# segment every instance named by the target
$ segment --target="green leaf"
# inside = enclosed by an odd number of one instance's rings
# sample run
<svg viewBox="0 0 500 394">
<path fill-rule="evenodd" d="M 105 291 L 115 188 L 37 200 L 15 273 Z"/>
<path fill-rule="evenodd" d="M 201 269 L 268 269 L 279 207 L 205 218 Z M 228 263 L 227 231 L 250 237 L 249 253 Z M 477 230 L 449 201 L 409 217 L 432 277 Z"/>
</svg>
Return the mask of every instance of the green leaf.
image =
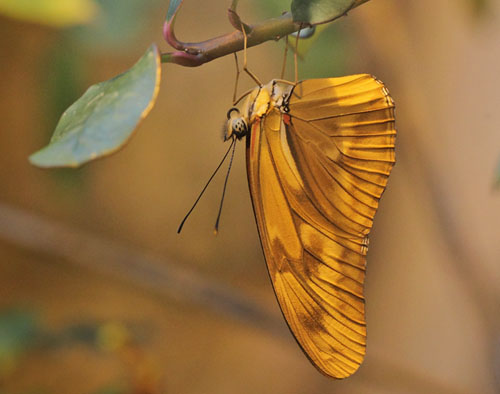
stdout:
<svg viewBox="0 0 500 394">
<path fill-rule="evenodd" d="M 40 167 L 77 167 L 91 160 L 113 153 L 126 143 L 139 123 L 149 112 L 153 106 L 159 89 L 160 73 L 160 59 L 157 47 L 153 44 L 141 59 L 128 71 L 110 80 L 91 86 L 82 97 L 69 107 L 62 116 L 48 145 L 39 151 L 30 156 L 29 160 L 33 164 Z"/>
<path fill-rule="evenodd" d="M 170 45 L 179 50 L 183 50 L 183 48 L 178 46 L 178 43 L 175 37 L 174 32 L 174 25 L 177 14 L 184 0 L 170 0 L 169 7 L 167 13 L 166 20 L 163 27 L 163 34 L 165 39 Z M 167 56 L 162 59 L 164 63 L 168 57 L 168 53 Z"/>
<path fill-rule="evenodd" d="M 293 0 L 291 7 L 294 22 L 301 22 L 311 24 L 318 24 L 328 22 L 344 15 L 351 9 L 369 0 Z"/>
<path fill-rule="evenodd" d="M 182 4 L 183 0 L 171 0 L 169 4 L 169 7 L 167 13 L 166 21 L 169 22 L 174 18 L 177 12 Z"/>
</svg>

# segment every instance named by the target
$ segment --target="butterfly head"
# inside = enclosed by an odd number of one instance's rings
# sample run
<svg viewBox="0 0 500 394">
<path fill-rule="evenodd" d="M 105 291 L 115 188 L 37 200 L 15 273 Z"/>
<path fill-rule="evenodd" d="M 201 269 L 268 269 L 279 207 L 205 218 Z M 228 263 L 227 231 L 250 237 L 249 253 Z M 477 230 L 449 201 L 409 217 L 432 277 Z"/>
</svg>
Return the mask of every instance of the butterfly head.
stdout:
<svg viewBox="0 0 500 394">
<path fill-rule="evenodd" d="M 234 107 L 228 111 L 227 116 L 227 123 L 226 127 L 224 131 L 224 142 L 231 138 L 241 139 L 243 137 L 248 134 L 248 122 L 238 108 Z"/>
</svg>

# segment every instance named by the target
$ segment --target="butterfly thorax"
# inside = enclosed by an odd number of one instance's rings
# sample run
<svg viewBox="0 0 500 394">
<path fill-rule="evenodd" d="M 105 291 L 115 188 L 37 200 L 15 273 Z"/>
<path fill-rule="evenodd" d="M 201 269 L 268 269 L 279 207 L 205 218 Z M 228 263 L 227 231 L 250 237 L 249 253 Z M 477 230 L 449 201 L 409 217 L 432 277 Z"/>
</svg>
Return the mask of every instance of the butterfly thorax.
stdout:
<svg viewBox="0 0 500 394">
<path fill-rule="evenodd" d="M 281 112 L 288 112 L 288 101 L 293 89 L 293 84 L 276 80 L 272 80 L 267 84 L 256 88 L 249 92 L 241 106 L 231 108 L 227 114 L 227 126 L 224 135 L 224 141 L 233 138 L 241 139 L 249 133 L 249 126 L 259 119 L 264 117 L 274 110 L 278 110 Z"/>
</svg>

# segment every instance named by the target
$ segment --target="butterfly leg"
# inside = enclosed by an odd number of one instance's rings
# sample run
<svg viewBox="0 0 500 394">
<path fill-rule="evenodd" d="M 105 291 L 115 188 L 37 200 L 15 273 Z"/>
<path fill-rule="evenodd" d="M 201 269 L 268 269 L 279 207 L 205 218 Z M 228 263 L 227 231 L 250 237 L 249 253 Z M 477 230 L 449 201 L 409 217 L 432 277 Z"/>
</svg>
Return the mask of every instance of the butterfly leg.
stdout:
<svg viewBox="0 0 500 394">
<path fill-rule="evenodd" d="M 244 57 L 243 70 L 260 86 L 264 85 L 260 81 L 256 76 L 256 75 L 247 68 L 247 35 L 245 30 L 245 26 L 241 22 L 241 31 L 244 37 Z"/>
<path fill-rule="evenodd" d="M 281 74 L 280 79 L 283 80 L 284 80 L 284 76 L 286 68 L 286 64 L 288 51 L 288 35 L 286 35 L 285 38 L 285 45 L 284 56 L 283 61 Z"/>
<path fill-rule="evenodd" d="M 292 86 L 296 86 L 298 83 L 298 45 L 300 34 L 302 28 L 302 24 L 301 27 L 297 33 L 294 51 L 294 67 L 295 81 L 291 82 L 283 79 L 285 73 L 287 54 L 289 42 L 288 44 L 288 36 L 285 37 L 285 47 L 284 58 L 282 67 L 281 78 L 274 81 L 285 83 Z M 292 94 L 298 98 L 302 98 L 303 92 L 301 84 L 300 88 L 300 92 L 295 91 L 294 89 Z"/>
<path fill-rule="evenodd" d="M 238 58 L 236 53 L 234 53 L 235 62 L 236 66 L 236 75 L 234 88 L 233 97 L 233 105 L 236 105 L 237 101 L 236 97 L 240 73 L 241 73 L 239 67 Z"/>
<path fill-rule="evenodd" d="M 302 28 L 302 24 L 301 24 L 296 36 L 296 39 L 294 51 L 294 69 L 295 85 L 297 85 L 298 81 L 298 47 L 300 35 Z M 300 87 L 300 91 L 297 95 L 294 88 L 294 94 L 299 98 L 301 98 L 303 94 L 302 88 L 302 84 Z"/>
</svg>

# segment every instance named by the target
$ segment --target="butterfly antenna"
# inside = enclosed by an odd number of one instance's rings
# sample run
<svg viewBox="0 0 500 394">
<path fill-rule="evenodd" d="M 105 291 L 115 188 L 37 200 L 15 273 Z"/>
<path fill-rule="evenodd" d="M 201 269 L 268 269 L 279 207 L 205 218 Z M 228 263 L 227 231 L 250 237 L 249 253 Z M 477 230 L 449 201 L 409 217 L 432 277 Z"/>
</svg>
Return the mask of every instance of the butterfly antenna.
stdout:
<svg viewBox="0 0 500 394">
<path fill-rule="evenodd" d="M 221 215 L 224 199 L 228 180 L 235 152 L 236 145 L 234 142 L 237 140 L 233 140 L 233 147 L 231 156 L 228 169 L 225 180 L 219 209 L 218 214 L 216 221 L 214 230 L 214 234 L 217 235 L 218 231 L 219 223 Z"/>
<path fill-rule="evenodd" d="M 177 233 L 180 233 L 182 229 L 184 224 L 196 206 L 199 201 L 206 190 L 208 186 L 226 159 L 231 149 L 235 144 L 236 139 L 233 139 L 230 146 L 229 147 L 221 161 L 215 170 L 202 190 L 193 205 L 184 218 L 180 224 Z M 233 150 L 233 156 L 234 154 L 234 148 Z M 227 179 L 226 177 L 226 181 L 227 183 Z M 232 162 L 232 157 L 231 160 Z"/>
</svg>

